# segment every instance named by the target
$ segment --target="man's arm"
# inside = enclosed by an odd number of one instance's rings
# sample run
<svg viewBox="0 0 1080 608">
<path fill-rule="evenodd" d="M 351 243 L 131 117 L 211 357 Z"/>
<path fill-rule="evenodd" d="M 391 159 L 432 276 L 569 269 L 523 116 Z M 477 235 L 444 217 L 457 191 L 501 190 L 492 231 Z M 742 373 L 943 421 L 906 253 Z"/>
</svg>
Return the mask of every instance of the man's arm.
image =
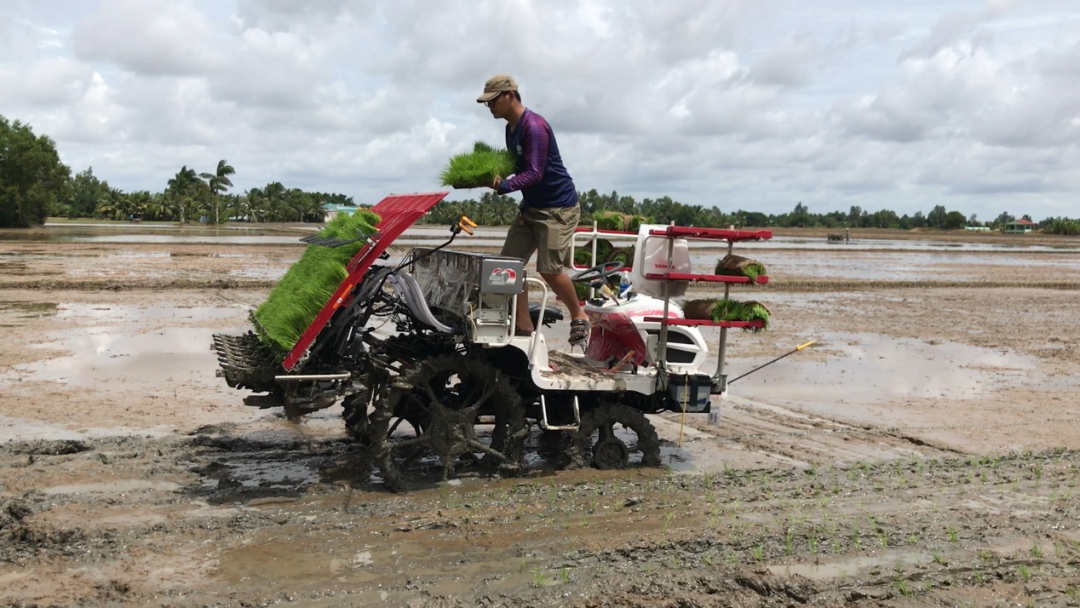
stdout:
<svg viewBox="0 0 1080 608">
<path fill-rule="evenodd" d="M 520 136 L 520 141 L 522 148 L 524 170 L 508 180 L 502 180 L 496 187 L 497 191 L 502 194 L 520 190 L 534 185 L 540 182 L 544 174 L 549 144 L 548 132 L 544 125 L 530 122 L 522 125 L 522 132 Z"/>
</svg>

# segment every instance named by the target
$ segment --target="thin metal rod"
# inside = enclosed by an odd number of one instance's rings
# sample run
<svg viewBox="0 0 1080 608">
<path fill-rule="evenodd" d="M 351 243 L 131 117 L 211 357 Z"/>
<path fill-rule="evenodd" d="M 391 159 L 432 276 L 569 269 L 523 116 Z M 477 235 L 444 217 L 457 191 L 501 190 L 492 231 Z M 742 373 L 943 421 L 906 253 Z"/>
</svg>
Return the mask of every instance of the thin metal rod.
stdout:
<svg viewBox="0 0 1080 608">
<path fill-rule="evenodd" d="M 714 377 L 714 381 L 719 382 L 723 376 L 724 372 L 726 357 L 726 345 L 728 334 L 728 327 L 722 327 L 720 332 L 717 367 Z M 724 299 L 727 300 L 730 294 L 730 283 L 724 283 Z M 733 253 L 734 245 L 733 241 L 728 241 L 727 247 L 729 256 Z M 731 226 L 731 229 L 734 230 L 735 226 Z"/>
<path fill-rule="evenodd" d="M 667 259 L 662 286 L 663 298 L 664 302 L 663 309 L 663 316 L 661 320 L 661 329 L 657 357 L 658 363 L 660 363 L 665 371 L 667 371 L 668 318 L 670 306 L 670 280 L 666 277 L 672 272 L 673 260 L 673 254 L 675 237 L 667 235 Z M 670 226 L 674 226 L 674 222 L 670 222 Z M 661 373 L 660 377 L 664 377 Z"/>
<path fill-rule="evenodd" d="M 274 380 L 279 382 L 292 381 L 316 381 L 345 380 L 351 378 L 351 373 L 347 372 L 346 373 L 332 374 L 291 375 L 276 375 Z"/>
<path fill-rule="evenodd" d="M 544 312 L 546 308 L 549 295 L 549 289 L 546 282 L 532 277 L 526 277 L 525 282 L 526 290 L 528 282 L 534 282 L 540 285 L 543 294 L 537 322 L 534 327 L 534 331 L 531 338 L 528 355 L 529 367 L 531 370 L 534 365 L 536 349 L 543 324 Z"/>
<path fill-rule="evenodd" d="M 793 350 L 782 355 L 733 379 L 728 382 L 729 384 L 733 382 L 757 371 L 782 359 L 790 355 L 800 351 L 817 342 L 815 341 L 811 341 L 797 347 Z"/>
</svg>

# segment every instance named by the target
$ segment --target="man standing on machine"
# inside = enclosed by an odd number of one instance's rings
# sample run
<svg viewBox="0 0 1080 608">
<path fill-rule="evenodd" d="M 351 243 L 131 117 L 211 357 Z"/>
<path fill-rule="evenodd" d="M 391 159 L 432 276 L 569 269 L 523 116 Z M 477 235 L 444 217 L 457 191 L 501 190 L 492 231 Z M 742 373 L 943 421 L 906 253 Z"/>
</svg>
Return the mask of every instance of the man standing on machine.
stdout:
<svg viewBox="0 0 1080 608">
<path fill-rule="evenodd" d="M 491 185 L 500 195 L 520 190 L 522 197 L 520 211 L 509 229 L 501 254 L 505 256 L 520 258 L 527 262 L 537 251 L 537 271 L 567 307 L 571 317 L 570 344 L 583 344 L 588 340 L 589 319 L 579 304 L 573 283 L 563 271 L 571 265 L 571 250 L 573 234 L 578 224 L 580 213 L 576 188 L 562 161 L 552 128 L 544 118 L 523 106 L 517 84 L 511 76 L 497 74 L 486 82 L 483 93 L 476 102 L 486 104 L 494 118 L 506 120 L 506 147 L 516 157 L 516 174 L 507 179 L 497 176 Z M 528 312 L 527 290 L 517 301 L 517 333 L 527 335 L 535 330 Z"/>
</svg>

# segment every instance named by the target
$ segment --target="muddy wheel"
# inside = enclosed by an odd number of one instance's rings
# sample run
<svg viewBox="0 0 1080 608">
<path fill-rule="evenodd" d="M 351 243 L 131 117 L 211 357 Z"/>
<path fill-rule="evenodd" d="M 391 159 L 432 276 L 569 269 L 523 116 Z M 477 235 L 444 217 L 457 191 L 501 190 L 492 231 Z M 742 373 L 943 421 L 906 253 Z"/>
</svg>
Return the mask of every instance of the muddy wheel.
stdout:
<svg viewBox="0 0 1080 608">
<path fill-rule="evenodd" d="M 583 414 L 580 429 L 569 435 L 568 445 L 565 451 L 567 468 L 582 468 L 591 466 L 600 469 L 621 469 L 636 465 L 654 467 L 661 465 L 659 438 L 654 427 L 639 410 L 620 404 L 603 404 Z"/>
<path fill-rule="evenodd" d="M 371 387 L 365 387 L 365 389 L 345 398 L 342 403 L 343 411 L 342 415 L 348 435 L 364 444 L 367 438 L 368 424 L 367 425 L 368 408 L 372 399 L 373 392 Z"/>
<path fill-rule="evenodd" d="M 445 480 L 457 472 L 472 467 L 490 470 L 496 467 L 504 472 L 514 472 L 521 466 L 524 442 L 527 432 L 521 401 L 509 379 L 484 363 L 461 355 L 445 355 L 425 361 L 391 382 L 386 401 L 376 404 L 368 419 L 368 436 L 374 461 L 381 471 L 385 485 L 393 491 L 402 491 L 417 483 Z M 478 416 L 494 416 L 494 424 L 489 432 L 477 432 Z M 408 421 L 413 433 L 399 433 L 393 427 L 402 420 Z"/>
</svg>

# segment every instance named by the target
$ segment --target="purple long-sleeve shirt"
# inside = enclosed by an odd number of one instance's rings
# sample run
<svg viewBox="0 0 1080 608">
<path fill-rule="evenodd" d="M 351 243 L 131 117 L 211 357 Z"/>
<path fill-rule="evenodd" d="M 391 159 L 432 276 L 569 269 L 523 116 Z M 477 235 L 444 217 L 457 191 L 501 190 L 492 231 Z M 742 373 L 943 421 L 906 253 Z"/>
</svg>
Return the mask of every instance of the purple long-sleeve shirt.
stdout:
<svg viewBox="0 0 1080 608">
<path fill-rule="evenodd" d="M 576 188 L 562 161 L 554 134 L 548 122 L 541 116 L 526 109 L 514 128 L 506 127 L 506 148 L 516 156 L 516 172 L 514 176 L 500 183 L 499 192 L 503 194 L 521 190 L 524 205 L 537 208 L 570 207 L 576 205 L 578 201 Z"/>
</svg>

